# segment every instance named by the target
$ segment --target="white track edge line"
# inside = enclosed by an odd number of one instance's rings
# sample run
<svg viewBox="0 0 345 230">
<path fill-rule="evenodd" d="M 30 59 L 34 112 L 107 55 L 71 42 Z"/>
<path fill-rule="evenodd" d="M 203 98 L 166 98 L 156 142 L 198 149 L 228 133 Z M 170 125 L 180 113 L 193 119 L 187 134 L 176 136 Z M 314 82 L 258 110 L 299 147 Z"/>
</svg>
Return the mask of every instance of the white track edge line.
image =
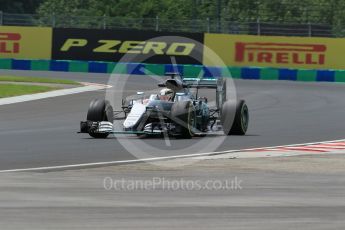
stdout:
<svg viewBox="0 0 345 230">
<path fill-rule="evenodd" d="M 324 141 L 298 144 L 284 145 L 267 147 L 253 148 L 244 149 L 238 150 L 231 150 L 215 152 L 203 153 L 188 154 L 163 157 L 159 157 L 139 159 L 129 160 L 116 161 L 100 162 L 91 163 L 75 164 L 68 165 L 52 166 L 40 167 L 28 168 L 16 169 L 0 170 L 0 173 L 21 172 L 35 171 L 56 170 L 64 170 L 96 166 L 109 166 L 119 164 L 134 163 L 145 162 L 174 159 L 185 158 L 205 156 L 217 155 L 229 153 L 234 153 L 266 149 L 270 149 L 282 147 L 309 145 L 324 143 L 328 143 L 339 142 L 345 141 L 345 139 L 340 139 L 338 140 Z"/>
<path fill-rule="evenodd" d="M 0 106 L 13 104 L 25 102 L 38 100 L 50 98 L 70 95 L 87 92 L 110 88 L 113 86 L 95 83 L 83 82 L 79 82 L 84 86 L 79 86 L 79 87 L 60 89 L 46 92 L 30 94 L 23 95 L 10 97 L 2 98 L 0 100 Z"/>
</svg>

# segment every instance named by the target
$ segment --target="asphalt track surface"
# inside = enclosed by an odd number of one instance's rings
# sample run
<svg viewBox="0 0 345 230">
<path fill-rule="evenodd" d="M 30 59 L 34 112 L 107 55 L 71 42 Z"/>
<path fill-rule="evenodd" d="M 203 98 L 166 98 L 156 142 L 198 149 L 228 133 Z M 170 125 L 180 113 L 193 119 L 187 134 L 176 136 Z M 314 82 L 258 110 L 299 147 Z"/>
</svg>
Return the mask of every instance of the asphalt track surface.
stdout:
<svg viewBox="0 0 345 230">
<path fill-rule="evenodd" d="M 136 159 L 136 157 L 123 148 L 116 138 L 111 138 L 104 140 L 90 139 L 88 135 L 76 134 L 79 128 L 79 120 L 85 120 L 89 102 L 94 98 L 103 98 L 106 91 L 96 91 L 29 102 L 0 106 L 0 170 L 51 166 Z M 247 136 L 229 136 L 217 150 L 227 150 L 301 143 L 341 139 L 345 137 L 345 122 L 343 121 L 345 112 L 345 85 L 337 83 L 308 83 L 281 81 L 269 81 L 235 80 L 238 97 L 246 100 L 250 110 L 250 124 Z M 68 73 L 52 72 L 0 71 L 0 74 L 6 74 L 63 78 L 86 82 L 107 83 L 110 75 L 104 74 Z M 195 138 L 191 140 L 178 140 L 172 139 L 170 147 L 161 139 L 144 139 L 145 143 L 161 149 L 151 154 L 156 157 L 168 156 L 170 152 L 164 150 L 171 148 L 181 149 L 180 154 L 187 154 L 182 148 L 198 142 L 201 138 Z M 128 86 L 130 91 L 150 89 L 157 83 L 144 76 L 131 76 Z M 144 140 L 130 137 L 133 144 Z M 210 141 L 212 137 L 203 137 L 202 141 Z"/>
<path fill-rule="evenodd" d="M 148 229 L 182 229 L 195 230 L 205 229 L 287 230 L 306 229 L 329 230 L 344 229 L 345 223 L 345 175 L 345 155 L 311 155 L 307 156 L 243 159 L 202 161 L 192 165 L 175 169 L 170 169 L 155 167 L 151 164 L 119 165 L 112 167 L 42 173 L 33 172 L 19 173 L 0 173 L 0 219 L 1 229 L 8 230 L 26 229 L 30 230 L 63 229 Z M 128 185 L 133 181 L 151 181 L 155 178 L 166 180 L 166 184 L 147 185 L 146 189 L 139 186 L 132 188 L 118 185 L 118 189 L 105 189 L 103 182 L 107 177 L 121 181 Z M 235 180 L 236 177 L 240 186 L 227 189 L 199 189 L 192 184 L 198 184 L 204 187 L 208 181 L 223 181 Z M 174 189 L 168 187 L 168 183 L 174 183 Z M 188 188 L 182 180 L 189 183 Z"/>
</svg>

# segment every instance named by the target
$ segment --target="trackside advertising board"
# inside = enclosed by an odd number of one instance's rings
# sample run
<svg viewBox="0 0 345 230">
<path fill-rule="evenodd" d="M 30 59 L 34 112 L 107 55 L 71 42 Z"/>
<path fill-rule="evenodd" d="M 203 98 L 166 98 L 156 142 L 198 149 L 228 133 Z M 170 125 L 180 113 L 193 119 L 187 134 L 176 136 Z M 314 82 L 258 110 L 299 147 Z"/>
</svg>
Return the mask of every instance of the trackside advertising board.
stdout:
<svg viewBox="0 0 345 230">
<path fill-rule="evenodd" d="M 270 67 L 284 68 L 305 69 L 345 69 L 345 61 L 344 57 L 345 51 L 345 39 L 323 38 L 289 37 L 257 36 L 241 35 L 209 34 L 205 34 L 204 41 L 205 45 L 217 53 L 227 66 L 247 66 Z M 208 60 L 208 53 L 205 49 L 204 55 L 203 64 L 208 65 L 212 65 L 211 60 Z"/>
<path fill-rule="evenodd" d="M 7 58 L 30 59 L 51 59 L 52 37 L 52 28 L 32 27 L 24 27 L 4 26 L 0 26 L 0 58 Z"/>
<path fill-rule="evenodd" d="M 128 62 L 168 64 L 203 64 L 207 66 L 217 66 L 212 55 L 208 49 L 204 49 L 201 43 L 208 47 L 221 58 L 225 66 L 238 67 L 266 67 L 300 69 L 330 69 L 345 70 L 345 38 L 289 37 L 265 36 L 189 33 L 163 32 L 148 31 L 120 30 L 56 28 L 34 27 L 0 26 L 0 59 L 28 59 L 83 60 L 87 61 Z"/>
<path fill-rule="evenodd" d="M 173 33 L 146 31 L 124 30 L 109 30 L 87 29 L 63 29 L 57 28 L 53 30 L 53 59 L 74 60 L 108 61 L 117 62 L 135 62 L 158 63 L 170 63 L 175 62 L 178 64 L 200 64 L 202 61 L 203 50 L 202 45 L 198 45 L 195 41 L 203 45 L 203 39 L 204 35 L 201 33 Z M 123 60 L 125 54 L 127 58 Z M 164 37 L 166 36 L 174 36 L 172 37 Z M 170 59 L 174 56 L 174 60 Z"/>
</svg>

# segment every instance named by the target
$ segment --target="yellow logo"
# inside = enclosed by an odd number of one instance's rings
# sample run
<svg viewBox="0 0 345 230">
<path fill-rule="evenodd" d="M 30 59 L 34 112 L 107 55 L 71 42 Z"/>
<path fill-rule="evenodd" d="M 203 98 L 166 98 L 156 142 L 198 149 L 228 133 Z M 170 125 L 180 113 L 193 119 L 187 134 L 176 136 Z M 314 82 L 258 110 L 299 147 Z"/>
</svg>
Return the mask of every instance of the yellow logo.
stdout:
<svg viewBox="0 0 345 230">
<path fill-rule="evenodd" d="M 132 41 L 110 40 L 99 40 L 97 45 L 93 48 L 93 52 L 98 53 L 120 53 L 127 54 L 125 53 L 142 54 L 146 54 L 153 53 L 157 55 L 161 55 L 188 56 L 193 50 L 196 45 L 192 43 L 174 42 L 170 44 L 165 42 L 147 41 Z M 59 51 L 67 52 L 74 48 L 80 48 L 84 47 L 88 45 L 88 40 L 84 39 L 67 39 L 61 47 Z"/>
</svg>

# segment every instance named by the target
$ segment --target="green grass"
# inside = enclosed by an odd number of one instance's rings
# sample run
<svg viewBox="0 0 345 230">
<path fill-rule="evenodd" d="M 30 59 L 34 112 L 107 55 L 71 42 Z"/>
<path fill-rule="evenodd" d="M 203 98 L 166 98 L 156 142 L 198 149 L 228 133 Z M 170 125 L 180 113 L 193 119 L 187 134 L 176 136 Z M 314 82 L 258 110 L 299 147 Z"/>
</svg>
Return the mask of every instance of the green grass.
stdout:
<svg viewBox="0 0 345 230">
<path fill-rule="evenodd" d="M 60 88 L 54 87 L 43 86 L 31 85 L 24 85 L 6 84 L 0 84 L 0 98 L 16 96 L 29 94 L 45 92 L 58 89 Z"/>
<path fill-rule="evenodd" d="M 64 84 L 75 85 L 79 85 L 79 83 L 71 80 L 59 79 L 44 78 L 36 77 L 30 77 L 12 76 L 0 76 L 0 81 L 15 82 L 20 82 L 43 83 Z"/>
</svg>

